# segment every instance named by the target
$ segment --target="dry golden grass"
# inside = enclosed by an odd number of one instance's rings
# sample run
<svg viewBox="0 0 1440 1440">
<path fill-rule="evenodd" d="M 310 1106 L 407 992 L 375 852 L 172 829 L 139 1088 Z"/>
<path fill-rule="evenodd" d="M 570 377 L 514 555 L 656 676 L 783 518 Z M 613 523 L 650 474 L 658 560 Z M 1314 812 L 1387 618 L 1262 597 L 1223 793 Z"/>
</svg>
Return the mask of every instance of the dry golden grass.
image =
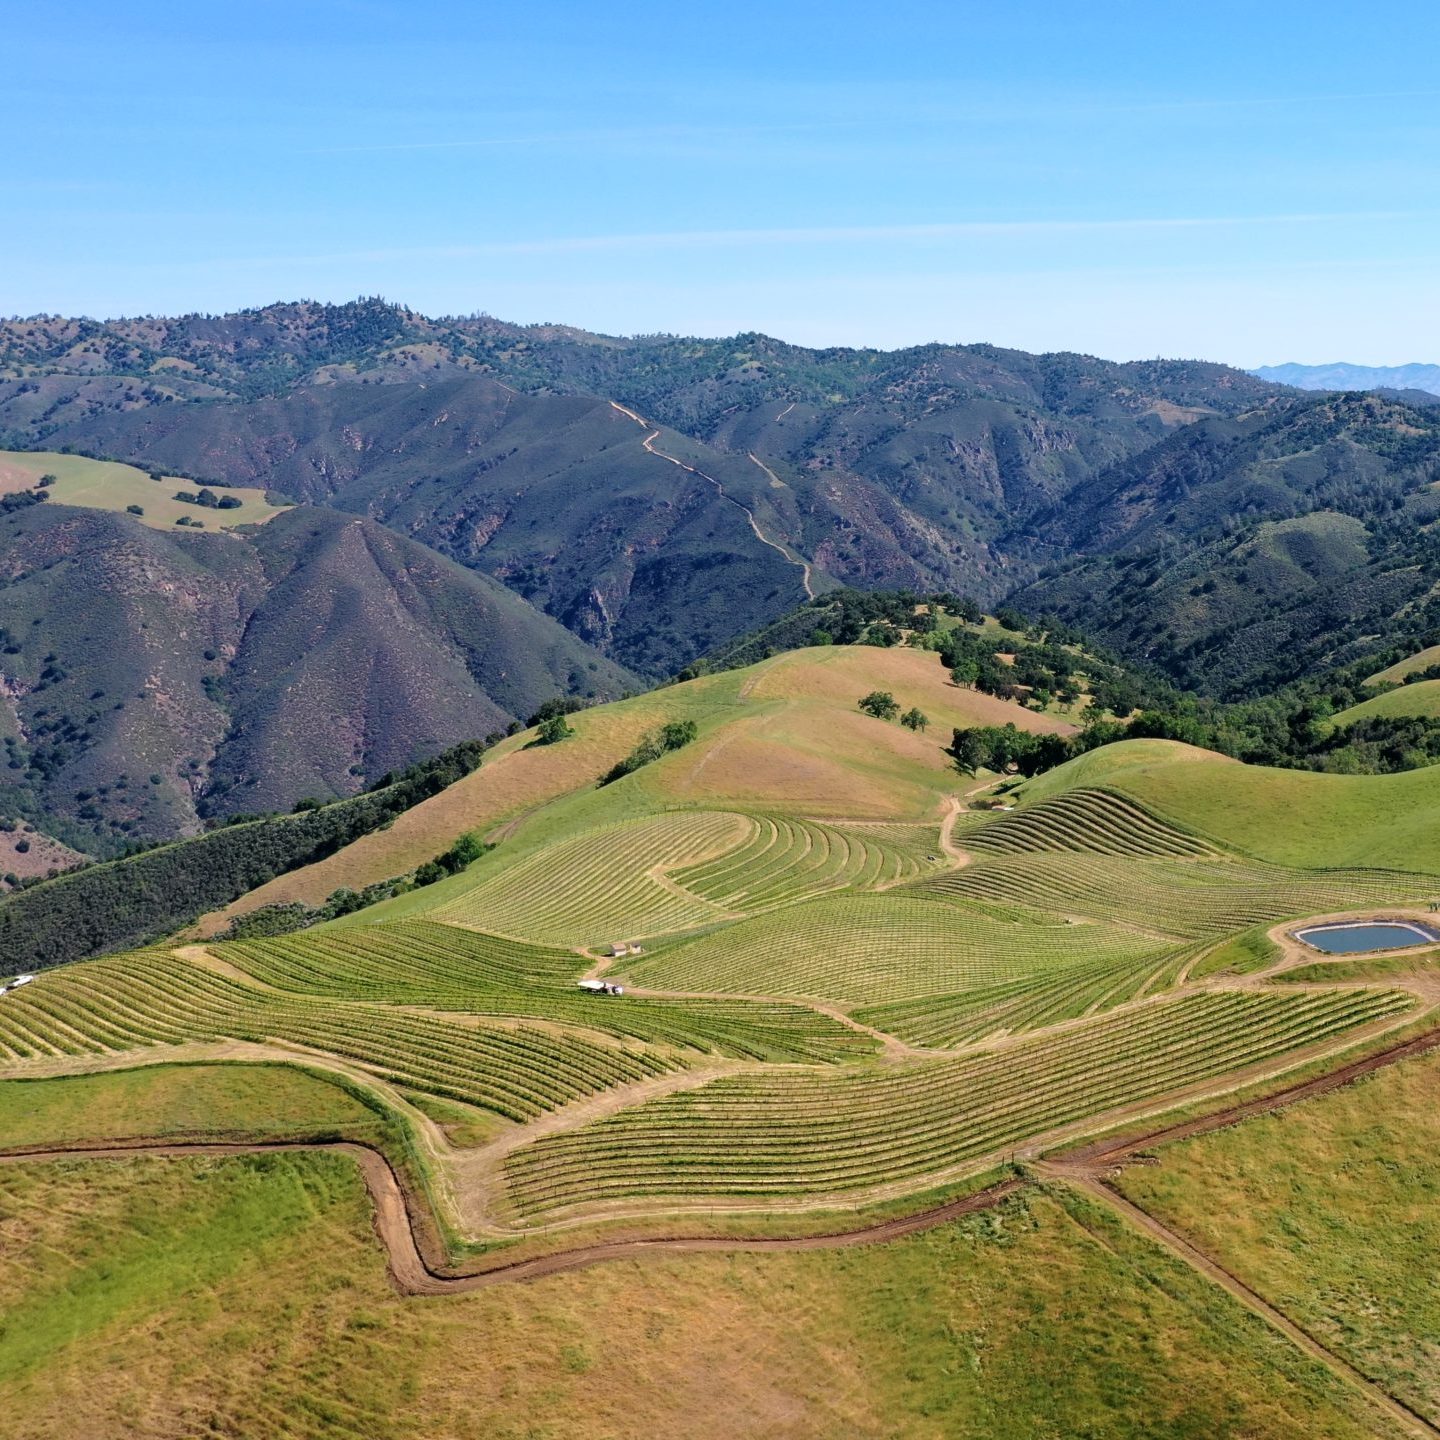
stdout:
<svg viewBox="0 0 1440 1440">
<path fill-rule="evenodd" d="M 869 690 L 890 690 L 903 710 L 917 705 L 930 719 L 933 732 L 944 732 L 944 743 L 948 743 L 950 728 L 1011 723 L 1022 729 L 1038 733 L 1074 733 L 1075 727 L 1059 717 L 1029 711 L 1013 703 L 954 685 L 936 653 L 911 649 L 839 646 L 804 649 L 787 654 L 761 668 L 749 692 L 752 699 L 800 698 L 825 700 L 850 711 Z"/>
<path fill-rule="evenodd" d="M 821 701 L 796 700 L 781 707 L 739 719 L 673 758 L 654 778 L 667 797 L 697 802 L 773 806 L 819 816 L 889 819 L 922 818 L 934 814 L 957 778 L 941 747 L 949 740 L 949 730 L 919 736 L 894 723 L 880 722 L 856 710 Z"/>
<path fill-rule="evenodd" d="M 1222 1294 L 1081 1198 L 1032 1194 L 995 1212 L 889 1245 L 788 1255 L 707 1255 L 621 1263 L 441 1300 L 403 1300 L 387 1286 L 355 1169 L 338 1156 L 269 1155 L 237 1160 L 145 1160 L 13 1167 L 0 1174 L 0 1227 L 7 1263 L 0 1271 L 0 1413 L 6 1440 L 170 1440 L 193 1435 L 373 1440 L 730 1440 L 1021 1440 L 1066 1434 L 1164 1440 L 1204 1435 L 1351 1440 L 1374 1433 L 1345 1390 Z"/>
<path fill-rule="evenodd" d="M 821 647 L 788 653 L 752 667 L 672 686 L 571 717 L 575 737 L 553 746 L 528 749 L 529 731 L 496 747 L 473 775 L 333 856 L 273 881 L 199 921 L 195 933 L 204 938 L 222 931 L 234 916 L 265 905 L 300 902 L 317 906 L 339 887 L 357 888 L 404 873 L 441 852 L 468 829 L 496 836 L 551 802 L 585 789 L 632 748 L 643 733 L 669 718 L 691 717 L 701 725 L 700 741 L 640 773 L 639 785 L 660 800 L 786 806 L 816 815 L 917 819 L 936 815 L 955 775 L 943 750 L 954 726 L 1008 723 L 1036 732 L 1074 732 L 1068 721 L 954 686 L 934 653 L 869 647 Z M 872 689 L 890 689 L 904 708 L 919 706 L 932 722 L 926 735 L 860 714 L 856 702 Z"/>
</svg>

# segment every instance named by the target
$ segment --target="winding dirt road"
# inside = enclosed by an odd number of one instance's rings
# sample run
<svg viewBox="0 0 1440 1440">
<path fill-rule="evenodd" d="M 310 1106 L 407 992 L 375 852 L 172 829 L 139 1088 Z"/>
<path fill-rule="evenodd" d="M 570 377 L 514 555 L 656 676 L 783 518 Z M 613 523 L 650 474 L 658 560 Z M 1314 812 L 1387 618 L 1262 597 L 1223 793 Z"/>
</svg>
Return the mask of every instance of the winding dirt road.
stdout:
<svg viewBox="0 0 1440 1440">
<path fill-rule="evenodd" d="M 771 539 L 761 530 L 752 509 L 730 495 L 719 480 L 700 469 L 658 448 L 654 443 L 661 433 L 633 411 L 611 400 L 612 407 L 651 432 L 641 442 L 645 451 L 672 464 L 712 485 L 721 499 L 734 506 L 745 515 L 752 531 L 760 542 L 780 554 L 789 563 L 800 569 L 802 586 L 808 599 L 815 599 L 811 565 L 786 545 Z M 748 456 L 778 484 L 778 478 L 754 456 Z"/>
<path fill-rule="evenodd" d="M 675 1236 L 587 1244 L 470 1273 L 448 1272 L 427 1238 L 434 1227 L 405 1190 L 389 1161 L 378 1151 L 355 1142 L 183 1143 L 138 1140 L 129 1144 L 60 1146 L 0 1153 L 0 1164 L 131 1158 L 137 1156 L 215 1156 L 310 1151 L 342 1153 L 356 1160 L 372 1198 L 375 1230 L 386 1252 L 390 1273 L 397 1288 L 406 1295 L 443 1295 L 546 1276 L 609 1261 L 669 1253 L 754 1252 L 838 1248 L 901 1238 L 995 1206 L 1028 1183 L 1015 1178 L 935 1207 L 871 1225 L 821 1235 L 750 1238 Z M 1113 1137 L 1080 1147 L 1043 1164 L 1044 1175 L 1091 1187 L 1104 1175 L 1157 1145 L 1214 1131 L 1328 1092 L 1395 1063 L 1440 1050 L 1439 1028 L 1266 1096 L 1240 1103 L 1209 1115 L 1138 1135 Z"/>
</svg>

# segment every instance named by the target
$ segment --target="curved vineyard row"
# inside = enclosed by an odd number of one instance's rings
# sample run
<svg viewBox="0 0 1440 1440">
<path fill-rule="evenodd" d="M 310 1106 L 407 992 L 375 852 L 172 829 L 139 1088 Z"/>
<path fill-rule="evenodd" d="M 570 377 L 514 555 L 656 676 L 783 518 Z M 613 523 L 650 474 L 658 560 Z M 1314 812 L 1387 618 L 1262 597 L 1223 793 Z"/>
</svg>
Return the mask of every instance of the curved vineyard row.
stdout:
<svg viewBox="0 0 1440 1440">
<path fill-rule="evenodd" d="M 1284 996 L 1236 992 L 1186 996 L 985 1055 L 856 1071 L 790 1072 L 721 1078 L 688 1093 L 671 1095 L 570 1132 L 547 1136 L 513 1152 L 505 1167 L 510 1200 L 520 1217 L 547 1218 L 623 1201 L 814 1197 L 944 1172 L 1086 1117 L 1264 1061 L 1408 1008 L 1411 999 L 1391 992 L 1359 991 Z"/>
<path fill-rule="evenodd" d="M 1005 854 L 1072 852 L 1151 858 L 1200 858 L 1217 856 L 1217 847 L 1156 817 L 1132 799 L 1101 789 L 1079 789 L 1001 817 L 966 835 L 966 846 L 977 852 Z"/>
<path fill-rule="evenodd" d="M 215 946 L 215 953 L 263 982 L 294 994 L 362 1001 L 379 1006 L 407 1005 L 486 1016 L 538 1018 L 605 1032 L 623 1038 L 755 1060 L 829 1062 L 870 1052 L 875 1043 L 867 1037 L 803 1005 L 633 997 L 618 1005 L 577 990 L 575 981 L 587 962 L 570 952 L 550 951 L 440 923 L 413 921 L 366 927 L 355 927 Z"/>
<path fill-rule="evenodd" d="M 920 1047 L 953 1048 L 997 1035 L 1031 1031 L 1088 1014 L 1097 1014 L 1171 986 L 1187 963 L 1206 947 L 1190 946 L 1143 959 L 1126 963 L 1104 962 L 987 986 L 950 995 L 933 995 L 914 1000 L 864 1007 L 853 1012 L 857 1020 Z"/>
<path fill-rule="evenodd" d="M 91 962 L 57 972 L 7 1000 L 0 1017 L 0 1057 L 10 1059 L 134 1050 L 156 1045 L 229 1038 L 259 1042 L 278 1040 L 342 1055 L 406 1086 L 463 1100 L 515 1120 L 529 1119 L 552 1107 L 608 1087 L 684 1067 L 677 1056 L 598 1042 L 581 1036 L 517 1025 L 462 1025 L 367 1005 L 282 999 L 257 993 L 240 982 L 198 968 L 164 951 L 147 951 Z"/>
<path fill-rule="evenodd" d="M 923 870 L 909 844 L 887 843 L 872 831 L 779 816 L 759 815 L 753 817 L 757 830 L 743 846 L 715 860 L 675 871 L 673 877 L 678 884 L 733 912 L 754 913 L 784 905 L 802 897 L 840 888 L 869 889 L 914 878 Z"/>
<path fill-rule="evenodd" d="M 1434 886 L 1421 875 L 1381 870 L 1291 870 L 1255 862 L 1145 860 L 1105 856 L 1036 853 L 990 860 L 912 887 L 909 893 L 1032 907 L 1123 922 L 1132 921 L 1182 940 L 1210 938 L 1297 916 L 1426 899 Z"/>
<path fill-rule="evenodd" d="M 594 944 L 701 926 L 725 916 L 723 908 L 661 882 L 661 874 L 732 850 L 752 836 L 756 823 L 745 816 L 726 812 L 680 812 L 593 830 L 546 848 L 483 878 L 471 889 L 433 911 L 434 918 L 485 931 L 561 946 Z"/>
<path fill-rule="evenodd" d="M 768 911 L 826 891 L 886 887 L 918 878 L 926 868 L 913 835 L 897 843 L 862 829 L 773 815 L 699 811 L 676 812 L 592 831 L 553 846 L 481 879 L 472 889 L 432 911 L 437 920 L 554 945 L 591 945 L 698 928 L 717 921 Z"/>
</svg>

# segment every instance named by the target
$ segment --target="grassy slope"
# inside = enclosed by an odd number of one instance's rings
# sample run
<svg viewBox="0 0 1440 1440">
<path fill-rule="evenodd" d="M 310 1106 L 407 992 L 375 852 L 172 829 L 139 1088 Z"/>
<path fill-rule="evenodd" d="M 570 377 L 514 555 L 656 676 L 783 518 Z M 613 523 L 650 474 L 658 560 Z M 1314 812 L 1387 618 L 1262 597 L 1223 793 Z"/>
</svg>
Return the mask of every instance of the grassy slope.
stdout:
<svg viewBox="0 0 1440 1440">
<path fill-rule="evenodd" d="M 477 773 L 402 817 L 389 830 L 366 838 L 315 866 L 281 877 L 201 923 L 206 934 L 224 926 L 230 916 L 262 905 L 299 900 L 317 904 L 341 885 L 356 887 L 404 872 L 443 850 L 464 830 L 507 831 L 508 823 L 546 806 L 505 847 L 495 863 L 509 863 L 520 850 L 576 829 L 675 803 L 771 805 L 808 814 L 908 819 L 933 817 L 958 780 L 943 751 L 953 725 L 1005 722 L 1036 730 L 1067 730 L 1065 722 L 950 685 L 937 656 L 928 652 L 857 647 L 825 647 L 791 652 L 742 670 L 704 677 L 572 716 L 575 737 L 552 747 L 529 748 L 529 731 L 492 750 Z M 594 791 L 593 781 L 632 749 L 641 735 L 664 720 L 694 718 L 702 731 L 697 742 L 606 791 Z M 932 718 L 931 729 L 923 736 L 863 715 L 855 707 L 859 697 L 874 688 L 890 688 L 903 706 L 918 705 Z"/>
<path fill-rule="evenodd" d="M 614 1265 L 440 1302 L 401 1301 L 386 1283 L 356 1171 L 342 1158 L 275 1155 L 240 1160 L 111 1162 L 81 1166 L 27 1166 L 0 1171 L 0 1212 L 11 1238 L 0 1280 L 0 1400 L 12 1440 L 77 1435 L 271 1434 L 441 1440 L 613 1440 L 642 1433 L 691 1440 L 723 1435 L 871 1440 L 1009 1440 L 1059 1434 L 1157 1440 L 1204 1435 L 1276 1440 L 1298 1434 L 1349 1440 L 1372 1433 L 1346 1392 L 1217 1291 L 1085 1202 L 1035 1198 L 892 1246 L 780 1256 L 706 1256 Z"/>
<path fill-rule="evenodd" d="M 1440 645 L 1433 645 L 1368 677 L 1366 683 L 1370 685 L 1404 681 L 1410 674 L 1440 663 Z"/>
<path fill-rule="evenodd" d="M 208 530 L 232 529 L 240 525 L 264 523 L 286 507 L 269 504 L 262 488 L 228 488 L 223 492 L 243 501 L 239 509 L 213 510 L 174 500 L 177 490 L 196 492 L 200 483 L 168 476 L 162 483 L 153 482 L 148 473 L 133 466 L 62 453 L 4 451 L 0 453 L 0 492 L 31 487 L 40 476 L 49 472 L 58 478 L 49 491 L 51 502 L 123 513 L 130 504 L 140 505 L 145 513 L 140 522 L 154 529 L 169 530 L 182 518 L 201 521 Z"/>
<path fill-rule="evenodd" d="M 1432 1339 L 1440 1330 L 1440 1292 L 1434 1284 L 1434 1255 L 1440 1243 L 1440 1064 L 1431 1057 L 1398 1066 L 1288 1111 L 1162 1150 L 1159 1166 L 1128 1169 L 1121 1178 L 1122 1189 L 1200 1243 L 1284 1312 L 1433 1421 L 1440 1421 L 1440 1353 Z"/>
<path fill-rule="evenodd" d="M 1370 718 L 1420 717 L 1425 718 L 1440 717 L 1440 680 L 1428 680 L 1406 685 L 1384 692 L 1336 714 L 1331 723 L 1333 727 L 1342 727 Z"/>
<path fill-rule="evenodd" d="M 0 1133 L 6 1146 L 109 1140 L 160 1135 L 242 1131 L 275 1135 L 343 1127 L 349 1131 L 374 1124 L 375 1114 L 341 1088 L 311 1074 L 283 1066 L 183 1064 L 151 1066 L 99 1074 L 50 1079 L 0 1081 Z"/>
<path fill-rule="evenodd" d="M 1302 867 L 1359 866 L 1440 872 L 1440 831 L 1433 822 L 1440 802 L 1440 766 L 1385 776 L 1341 776 L 1246 765 L 1177 742 L 1140 740 L 1103 747 L 1039 777 L 1024 788 L 1025 799 L 1037 800 L 1085 785 L 1107 786 L 1132 795 L 1162 815 L 1266 861 Z"/>
</svg>

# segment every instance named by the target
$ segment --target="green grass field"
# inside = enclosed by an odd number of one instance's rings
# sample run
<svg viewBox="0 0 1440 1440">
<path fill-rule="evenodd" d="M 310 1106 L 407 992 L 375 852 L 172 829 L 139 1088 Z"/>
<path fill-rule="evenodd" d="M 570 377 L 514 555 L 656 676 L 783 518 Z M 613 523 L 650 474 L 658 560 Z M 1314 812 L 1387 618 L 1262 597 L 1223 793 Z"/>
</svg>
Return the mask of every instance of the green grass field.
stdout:
<svg viewBox="0 0 1440 1440">
<path fill-rule="evenodd" d="M 227 530 L 239 525 L 262 524 L 285 507 L 269 504 L 262 489 L 235 487 L 216 492 L 240 499 L 240 508 L 223 510 L 205 508 L 173 499 L 177 491 L 198 492 L 201 483 L 170 477 L 157 484 L 147 472 L 129 465 L 56 452 L 0 451 L 0 493 L 33 487 L 43 474 L 55 474 L 55 483 L 48 487 L 50 502 L 120 512 L 135 504 L 145 511 L 140 522 L 155 529 L 172 530 L 180 518 L 201 522 L 207 530 Z"/>
<path fill-rule="evenodd" d="M 1440 644 L 1425 648 L 1415 654 L 1369 676 L 1366 681 L 1367 685 L 1404 682 L 1412 674 L 1440 664 Z"/>
<path fill-rule="evenodd" d="M 0 1143 L 7 1147 L 176 1135 L 195 1136 L 252 1134 L 269 1138 L 344 1130 L 348 1135 L 376 1129 L 377 1113 L 339 1086 L 310 1073 L 286 1066 L 161 1064 L 141 1068 L 65 1078 L 0 1080 Z"/>
<path fill-rule="evenodd" d="M 1384 692 L 1336 714 L 1330 723 L 1333 728 L 1344 727 L 1366 719 L 1411 717 L 1428 718 L 1440 717 L 1440 680 L 1426 680 L 1404 685 Z"/>
<path fill-rule="evenodd" d="M 1126 1169 L 1119 1182 L 1125 1192 L 1208 1250 L 1287 1315 L 1434 1423 L 1440 1423 L 1440 1293 L 1434 1283 L 1434 1256 L 1440 1241 L 1440 1063 L 1431 1058 L 1411 1061 L 1284 1112 L 1160 1150 L 1158 1165 Z"/>
</svg>

